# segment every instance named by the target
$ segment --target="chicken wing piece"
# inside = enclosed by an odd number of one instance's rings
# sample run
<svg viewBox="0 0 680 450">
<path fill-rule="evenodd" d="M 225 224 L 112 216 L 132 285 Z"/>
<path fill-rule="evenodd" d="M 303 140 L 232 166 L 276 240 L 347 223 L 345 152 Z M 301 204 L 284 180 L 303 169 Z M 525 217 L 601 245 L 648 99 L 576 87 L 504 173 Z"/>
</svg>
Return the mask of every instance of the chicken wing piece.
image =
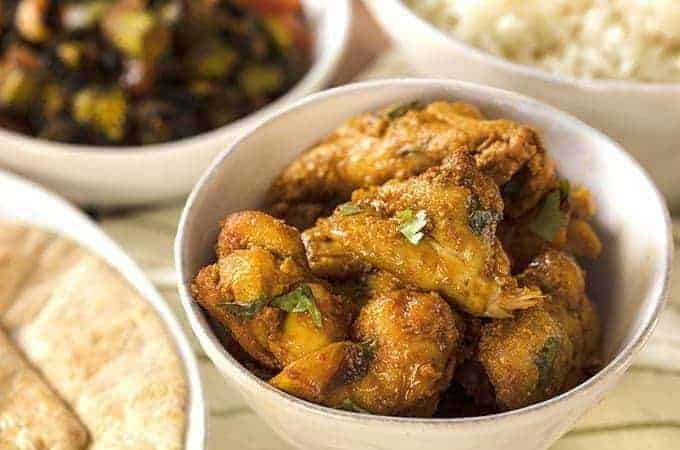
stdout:
<svg viewBox="0 0 680 450">
<path fill-rule="evenodd" d="M 435 291 L 454 304 L 473 315 L 493 317 L 510 317 L 513 310 L 527 308 L 541 301 L 541 293 L 536 289 L 518 287 L 515 279 L 510 275 L 507 257 L 495 235 L 496 227 L 502 216 L 503 204 L 496 184 L 488 177 L 479 172 L 470 156 L 463 153 L 457 153 L 444 164 L 405 181 L 391 181 L 380 187 L 356 191 L 353 196 L 353 203 L 339 206 L 331 217 L 319 220 L 316 226 L 304 233 L 312 272 L 327 276 L 338 274 L 346 275 L 353 270 L 369 267 L 388 272 L 406 284 L 410 284 L 425 291 Z"/>
<path fill-rule="evenodd" d="M 475 107 L 462 103 L 434 102 L 425 106 L 417 103 L 366 114 L 351 119 L 316 146 L 306 152 L 286 168 L 272 186 L 268 195 L 268 203 L 273 214 L 283 218 L 301 216 L 293 211 L 308 203 L 312 210 L 322 204 L 337 204 L 347 200 L 356 188 L 380 185 L 391 179 L 406 179 L 439 164 L 454 152 L 463 151 L 474 155 L 479 168 L 499 185 L 504 184 L 536 155 L 546 155 L 535 132 L 527 127 L 508 120 L 485 120 Z M 312 219 L 301 227 L 313 226 Z"/>
<path fill-rule="evenodd" d="M 303 356 L 332 342 L 344 340 L 347 336 L 351 311 L 341 299 L 329 292 L 327 284 L 310 275 L 298 231 L 261 212 L 246 211 L 231 215 L 224 220 L 216 250 L 218 261 L 203 268 L 195 278 L 192 288 L 194 297 L 208 313 L 231 333 L 236 340 L 251 356 L 265 367 L 279 369 Z"/>
<path fill-rule="evenodd" d="M 360 312 L 353 329 L 353 342 L 332 344 L 291 364 L 269 382 L 273 385 L 298 397 L 333 407 L 384 415 L 431 416 L 436 408 L 440 394 L 447 388 L 457 361 L 461 322 L 447 303 L 436 294 L 418 292 L 411 290 L 395 290 L 370 299 Z"/>
<path fill-rule="evenodd" d="M 592 304 L 585 295 L 585 283 L 582 270 L 570 256 L 561 252 L 550 250 L 536 258 L 520 277 L 521 283 L 540 287 L 547 296 L 546 301 L 541 305 L 519 313 L 513 320 L 493 320 L 482 327 L 478 356 L 494 389 L 498 408 L 503 409 L 515 409 L 547 399 L 582 381 L 589 368 L 597 363 L 597 350 L 599 342 L 599 320 Z"/>
</svg>

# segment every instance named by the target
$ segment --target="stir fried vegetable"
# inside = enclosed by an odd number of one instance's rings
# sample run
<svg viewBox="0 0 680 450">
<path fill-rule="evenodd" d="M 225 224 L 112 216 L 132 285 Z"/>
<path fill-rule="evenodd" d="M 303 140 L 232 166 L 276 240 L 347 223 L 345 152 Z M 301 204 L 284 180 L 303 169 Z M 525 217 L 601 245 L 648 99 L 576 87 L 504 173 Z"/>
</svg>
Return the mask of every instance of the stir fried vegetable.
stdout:
<svg viewBox="0 0 680 450">
<path fill-rule="evenodd" d="M 225 125 L 260 108 L 289 90 L 305 73 L 309 60 L 309 38 L 299 0 L 5 0 L 0 2 L 0 126 L 47 139 L 73 143 L 103 145 L 143 145 L 177 140 Z"/>
</svg>

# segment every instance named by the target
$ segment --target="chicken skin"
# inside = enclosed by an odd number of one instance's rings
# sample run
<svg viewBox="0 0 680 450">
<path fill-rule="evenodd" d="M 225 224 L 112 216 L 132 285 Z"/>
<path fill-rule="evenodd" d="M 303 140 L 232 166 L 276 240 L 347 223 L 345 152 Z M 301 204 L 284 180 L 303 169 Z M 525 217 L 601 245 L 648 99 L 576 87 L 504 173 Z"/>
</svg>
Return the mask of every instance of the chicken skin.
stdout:
<svg viewBox="0 0 680 450">
<path fill-rule="evenodd" d="M 495 234 L 497 224 L 502 216 L 503 204 L 496 184 L 477 169 L 471 157 L 463 153 L 457 153 L 441 166 L 404 181 L 391 181 L 380 187 L 354 192 L 352 204 L 339 206 L 331 217 L 319 220 L 314 228 L 306 231 L 304 238 L 312 271 L 321 276 L 347 276 L 354 270 L 374 268 L 390 273 L 403 282 L 425 291 L 435 291 L 456 306 L 474 315 L 492 317 L 510 317 L 513 310 L 527 308 L 541 301 L 541 293 L 538 289 L 518 287 L 515 279 L 510 276 L 507 258 Z M 416 217 L 405 221 L 406 212 Z"/>
<path fill-rule="evenodd" d="M 330 293 L 326 284 L 310 274 L 298 231 L 261 212 L 245 211 L 229 216 L 224 220 L 216 249 L 219 261 L 203 268 L 196 277 L 192 287 L 194 297 L 209 314 L 226 328 L 251 357 L 267 368 L 279 369 L 305 355 L 330 343 L 346 339 L 349 330 L 350 310 L 340 298 Z"/>
<path fill-rule="evenodd" d="M 332 344 L 291 364 L 269 382 L 273 385 L 298 397 L 329 406 L 377 414 L 428 417 L 434 413 L 441 393 L 449 384 L 457 359 L 460 336 L 460 319 L 443 299 L 436 294 L 405 290 L 395 290 L 370 299 L 362 309 L 353 327 L 352 341 Z"/>
<path fill-rule="evenodd" d="M 527 127 L 508 120 L 485 120 L 478 108 L 462 103 L 434 102 L 427 105 L 411 104 L 359 116 L 348 121 L 319 144 L 306 152 L 286 168 L 272 186 L 268 196 L 269 208 L 273 214 L 302 228 L 312 226 L 314 217 L 309 211 L 325 211 L 332 205 L 348 200 L 355 189 L 380 185 L 392 179 L 404 180 L 439 164 L 455 152 L 462 151 L 474 156 L 477 166 L 499 185 L 505 184 L 530 161 L 534 167 L 528 170 L 532 173 L 552 163 L 542 147 L 535 132 Z M 519 210 L 535 206 L 524 204 L 513 208 Z M 525 195 L 525 202 L 531 203 L 531 199 Z M 534 189 L 539 199 L 542 194 Z"/>
<path fill-rule="evenodd" d="M 503 410 L 520 408 L 549 398 L 569 388 L 582 379 L 585 372 L 597 362 L 599 341 L 599 322 L 594 307 L 585 294 L 585 282 L 582 271 L 573 259 L 565 253 L 551 250 L 536 258 L 520 276 L 521 283 L 538 287 L 548 296 L 543 304 L 525 311 L 520 311 L 512 320 L 493 320 L 482 327 L 478 356 L 494 389 L 498 408 Z"/>
</svg>

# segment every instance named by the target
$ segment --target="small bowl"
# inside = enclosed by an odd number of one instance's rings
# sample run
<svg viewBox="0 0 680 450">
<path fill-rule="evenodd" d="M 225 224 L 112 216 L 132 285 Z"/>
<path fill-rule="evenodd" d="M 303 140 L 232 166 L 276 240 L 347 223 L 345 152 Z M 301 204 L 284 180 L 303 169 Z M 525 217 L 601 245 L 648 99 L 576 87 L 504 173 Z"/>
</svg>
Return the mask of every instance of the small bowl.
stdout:
<svg viewBox="0 0 680 450">
<path fill-rule="evenodd" d="M 674 210 L 680 210 L 680 184 L 677 179 L 680 162 L 678 119 L 680 108 L 680 83 L 650 83 L 631 81 L 581 79 L 552 73 L 543 69 L 515 63 L 478 49 L 443 31 L 419 16 L 399 0 L 363 0 L 396 45 L 408 58 L 414 69 L 425 76 L 451 78 L 478 83 L 515 91 L 532 96 L 573 114 L 590 125 L 603 131 L 622 144 L 649 171 Z"/>
<path fill-rule="evenodd" d="M 453 441 L 458 450 L 486 450 L 515 447 L 519 441 L 524 450 L 543 450 L 569 429 L 576 420 L 614 386 L 652 333 L 667 292 L 672 251 L 670 219 L 662 197 L 642 168 L 611 139 L 570 116 L 540 102 L 507 91 L 454 81 L 405 79 L 355 84 L 311 96 L 266 121 L 222 153 L 214 162 L 191 193 L 181 218 L 174 250 L 182 304 L 200 344 L 225 378 L 240 390 L 246 401 L 282 438 L 296 446 L 315 449 L 432 450 L 450 449 Z M 350 117 L 388 105 L 439 99 L 460 100 L 479 106 L 488 117 L 508 117 L 536 128 L 563 175 L 590 188 L 599 207 L 595 224 L 603 240 L 604 254 L 589 270 L 589 291 L 603 317 L 605 366 L 596 375 L 570 391 L 530 407 L 494 415 L 456 419 L 419 419 L 376 416 L 339 411 L 309 403 L 278 391 L 248 371 L 226 351 L 207 322 L 205 312 L 191 299 L 190 284 L 200 267 L 213 261 L 219 220 L 229 213 L 261 205 L 267 188 L 281 170 L 297 156 Z"/>
<path fill-rule="evenodd" d="M 206 415 L 202 383 L 195 354 L 185 333 L 166 302 L 137 265 L 121 248 L 84 214 L 65 200 L 35 184 L 0 170 L 0 191 L 5 194 L 0 201 L 0 219 L 15 220 L 53 231 L 78 243 L 103 259 L 123 276 L 153 308 L 165 325 L 166 330 L 175 344 L 178 355 L 183 362 L 188 390 L 187 419 L 184 449 L 189 450 L 201 450 L 205 448 L 206 430 Z"/>
<path fill-rule="evenodd" d="M 305 13 L 314 32 L 314 60 L 307 74 L 286 94 L 259 110 L 226 126 L 182 140 L 156 145 L 125 147 L 73 145 L 42 140 L 0 129 L 0 165 L 37 181 L 80 204 L 104 206 L 131 206 L 171 200 L 186 195 L 214 157 L 237 139 L 239 135 L 294 100 L 321 89 L 329 84 L 344 52 L 351 20 L 351 5 L 349 0 L 302 0 Z"/>
</svg>

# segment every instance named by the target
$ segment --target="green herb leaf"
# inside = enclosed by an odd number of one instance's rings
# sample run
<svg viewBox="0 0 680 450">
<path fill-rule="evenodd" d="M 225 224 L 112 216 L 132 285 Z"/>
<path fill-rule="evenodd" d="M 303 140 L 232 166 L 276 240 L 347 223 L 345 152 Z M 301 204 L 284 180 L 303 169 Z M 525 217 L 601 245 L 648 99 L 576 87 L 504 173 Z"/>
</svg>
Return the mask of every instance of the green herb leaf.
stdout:
<svg viewBox="0 0 680 450">
<path fill-rule="evenodd" d="M 423 108 L 425 106 L 419 101 L 414 101 L 409 103 L 395 107 L 389 110 L 386 114 L 389 119 L 394 120 L 405 115 L 408 111 L 413 110 L 418 110 Z"/>
<path fill-rule="evenodd" d="M 565 227 L 568 222 L 568 215 L 560 209 L 561 203 L 561 192 L 559 189 L 551 192 L 544 200 L 541 209 L 532 222 L 530 226 L 530 230 L 548 242 L 552 242 L 561 228 Z"/>
<path fill-rule="evenodd" d="M 421 241 L 424 236 L 423 229 L 427 224 L 427 218 L 425 210 L 421 210 L 416 213 L 409 209 L 401 211 L 396 215 L 400 222 L 398 229 L 412 244 L 416 245 Z"/>
<path fill-rule="evenodd" d="M 367 410 L 362 408 L 355 404 L 350 398 L 344 400 L 342 404 L 338 408 L 347 411 L 359 413 L 369 414 L 371 413 Z"/>
<path fill-rule="evenodd" d="M 363 342 L 358 344 L 361 349 L 362 353 L 364 354 L 367 359 L 371 359 L 374 357 L 377 350 L 377 343 L 374 339 L 369 341 Z"/>
<path fill-rule="evenodd" d="M 566 200 L 569 198 L 570 192 L 571 189 L 569 180 L 565 179 L 561 179 L 559 182 L 559 188 L 562 200 Z"/>
<path fill-rule="evenodd" d="M 348 202 L 338 206 L 338 212 L 343 216 L 349 216 L 357 214 L 361 212 L 362 210 L 360 206 L 355 203 L 351 202 Z"/>
<path fill-rule="evenodd" d="M 539 377 L 538 384 L 540 389 L 545 390 L 546 387 L 550 386 L 553 377 L 554 369 L 554 364 L 557 358 L 561 343 L 559 338 L 552 336 L 545 341 L 543 346 L 539 351 L 534 358 L 534 363 L 538 370 Z"/>
<path fill-rule="evenodd" d="M 224 308 L 230 313 L 238 317 L 246 320 L 250 320 L 266 306 L 269 304 L 269 299 L 259 299 L 247 304 L 235 303 L 219 303 L 217 306 Z"/>
<path fill-rule="evenodd" d="M 275 298 L 271 301 L 271 305 L 287 312 L 298 313 L 307 312 L 309 315 L 313 323 L 318 327 L 322 327 L 322 316 L 315 302 L 311 288 L 305 284 L 288 293 Z"/>
</svg>

